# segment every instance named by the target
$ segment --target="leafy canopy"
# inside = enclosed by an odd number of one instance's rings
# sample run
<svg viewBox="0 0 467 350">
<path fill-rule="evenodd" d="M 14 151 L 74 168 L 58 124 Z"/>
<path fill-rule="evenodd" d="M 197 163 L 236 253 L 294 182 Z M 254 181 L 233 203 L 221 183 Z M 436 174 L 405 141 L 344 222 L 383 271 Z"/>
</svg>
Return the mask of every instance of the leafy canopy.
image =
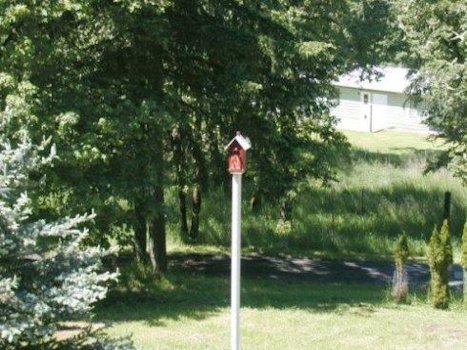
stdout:
<svg viewBox="0 0 467 350">
<path fill-rule="evenodd" d="M 448 165 L 452 172 L 466 183 L 467 179 L 467 120 L 466 116 L 467 106 L 467 66 L 465 61 L 467 49 L 467 3 L 462 0 L 441 0 L 435 1 L 410 0 L 395 2 L 399 16 L 399 21 L 408 41 L 410 53 L 405 60 L 416 72 L 416 77 L 412 92 L 426 108 L 428 116 L 427 123 L 447 141 L 448 150 L 438 160 L 434 167 Z"/>
</svg>

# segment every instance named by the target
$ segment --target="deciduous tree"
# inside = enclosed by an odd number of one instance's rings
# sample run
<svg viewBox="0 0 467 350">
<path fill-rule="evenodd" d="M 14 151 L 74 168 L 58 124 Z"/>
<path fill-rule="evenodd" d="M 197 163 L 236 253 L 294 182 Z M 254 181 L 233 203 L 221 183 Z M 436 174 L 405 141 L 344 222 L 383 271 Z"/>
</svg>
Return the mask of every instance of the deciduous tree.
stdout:
<svg viewBox="0 0 467 350">
<path fill-rule="evenodd" d="M 154 271 L 165 271 L 167 264 L 165 246 L 166 207 L 165 194 L 168 185 L 176 184 L 178 188 L 183 236 L 198 237 L 202 198 L 209 184 L 222 184 L 228 180 L 223 147 L 236 130 L 241 130 L 253 140 L 248 177 L 253 178 L 255 195 L 271 202 L 281 202 L 285 221 L 290 215 L 291 201 L 303 180 L 310 176 L 327 182 L 333 179 L 337 150 L 344 146 L 343 137 L 335 131 L 328 109 L 335 94 L 332 82 L 339 74 L 358 65 L 367 66 L 377 62 L 388 45 L 380 39 L 391 25 L 387 3 L 383 0 L 300 2 L 155 0 L 90 1 L 72 0 L 61 2 L 16 0 L 0 3 L 4 20 L 0 22 L 0 65 L 10 80 L 20 83 L 25 77 L 38 87 L 33 115 L 41 115 L 28 121 L 32 137 L 40 138 L 44 132 L 51 135 L 61 154 L 60 160 L 48 172 L 48 187 L 36 202 L 41 211 L 57 217 L 93 207 L 101 214 L 96 220 L 98 230 L 91 235 L 92 241 L 104 244 L 115 227 L 130 228 L 134 233 L 131 238 L 139 261 L 151 261 Z M 187 223 L 186 194 L 189 190 L 192 194 L 191 228 Z M 368 23 L 368 30 L 361 30 L 359 23 Z"/>
<path fill-rule="evenodd" d="M 434 1 L 411 0 L 396 2 L 400 25 L 404 32 L 408 43 L 409 53 L 404 62 L 414 69 L 415 79 L 412 89 L 412 93 L 417 101 L 427 110 L 427 124 L 439 133 L 439 137 L 446 140 L 447 151 L 432 164 L 433 167 L 448 166 L 456 176 L 460 177 L 462 181 L 467 182 L 467 120 L 466 116 L 467 106 L 467 66 L 465 61 L 467 49 L 467 3 L 462 0 L 442 0 Z"/>
</svg>

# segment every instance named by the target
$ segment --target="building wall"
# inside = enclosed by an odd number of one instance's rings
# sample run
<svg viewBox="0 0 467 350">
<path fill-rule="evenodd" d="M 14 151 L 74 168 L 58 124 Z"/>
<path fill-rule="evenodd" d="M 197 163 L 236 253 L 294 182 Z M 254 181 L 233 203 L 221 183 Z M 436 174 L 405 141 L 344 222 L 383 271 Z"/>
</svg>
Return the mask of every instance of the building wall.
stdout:
<svg viewBox="0 0 467 350">
<path fill-rule="evenodd" d="M 371 91 L 363 91 L 372 94 L 372 127 L 372 131 L 377 131 L 391 128 L 409 131 L 424 132 L 429 132 L 429 128 L 422 123 L 423 117 L 422 110 L 411 105 L 405 94 L 387 92 Z M 337 127 L 341 129 L 360 131 L 370 131 L 369 125 L 363 118 L 361 95 L 363 90 L 352 88 L 340 87 L 340 96 L 338 105 L 330 111 L 338 120 Z M 380 104 L 387 99 L 387 105 L 385 106 Z"/>
<path fill-rule="evenodd" d="M 414 107 L 408 100 L 405 94 L 388 93 L 388 109 L 389 125 L 391 128 L 421 132 L 429 132 L 429 128 L 423 123 L 423 113 L 422 109 Z"/>
<path fill-rule="evenodd" d="M 355 89 L 347 88 L 340 88 L 338 105 L 331 110 L 332 115 L 334 115 L 338 120 L 337 127 L 341 129 L 358 131 L 362 131 L 364 129 L 364 125 L 361 119 L 361 99 L 359 90 Z"/>
</svg>

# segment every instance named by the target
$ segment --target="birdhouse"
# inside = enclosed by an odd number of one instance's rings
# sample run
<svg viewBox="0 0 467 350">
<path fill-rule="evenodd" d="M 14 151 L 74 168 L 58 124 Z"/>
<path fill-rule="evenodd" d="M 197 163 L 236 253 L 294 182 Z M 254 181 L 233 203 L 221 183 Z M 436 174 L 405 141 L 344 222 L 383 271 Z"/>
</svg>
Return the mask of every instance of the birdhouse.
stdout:
<svg viewBox="0 0 467 350">
<path fill-rule="evenodd" d="M 237 131 L 236 135 L 229 143 L 225 148 L 228 154 L 228 171 L 232 174 L 243 174 L 246 170 L 246 151 L 251 148 L 251 144 L 249 139 L 241 135 L 241 133 Z"/>
</svg>

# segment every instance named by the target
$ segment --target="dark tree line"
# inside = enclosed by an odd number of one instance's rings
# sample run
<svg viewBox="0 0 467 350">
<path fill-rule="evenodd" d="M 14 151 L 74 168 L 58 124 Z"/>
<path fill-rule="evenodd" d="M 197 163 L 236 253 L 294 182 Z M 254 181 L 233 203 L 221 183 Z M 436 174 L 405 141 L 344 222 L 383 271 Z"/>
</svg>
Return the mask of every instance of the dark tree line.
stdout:
<svg viewBox="0 0 467 350">
<path fill-rule="evenodd" d="M 93 241 L 104 244 L 117 226 L 131 230 L 135 256 L 139 261 L 151 264 L 155 271 L 166 271 L 166 187 L 172 185 L 177 186 L 181 236 L 187 242 L 196 241 L 199 235 L 203 197 L 211 188 L 228 185 L 223 146 L 236 130 L 241 130 L 253 140 L 248 177 L 254 185 L 251 203 L 255 209 L 267 201 L 281 203 L 279 212 L 283 220 L 288 220 L 293 209 L 293 195 L 302 180 L 310 176 L 326 182 L 333 179 L 336 161 L 335 150 L 346 146 L 343 137 L 335 131 L 328 107 L 336 93 L 331 83 L 339 74 L 357 66 L 368 68 L 389 59 L 398 48 L 400 42 L 391 10 L 384 0 L 316 1 L 197 1 L 187 0 L 153 1 L 125 0 L 114 2 L 104 0 L 55 2 L 39 2 L 31 0 L 0 2 L 0 13 L 4 13 L 0 26 L 0 112 L 3 118 L 8 117 L 5 101 L 25 93 L 32 106 L 28 112 L 16 117 L 10 132 L 15 135 L 14 124 L 27 125 L 34 138 L 51 135 L 61 158 L 47 173 L 48 181 L 35 201 L 37 215 L 55 216 L 95 209 L 98 214 Z"/>
</svg>

